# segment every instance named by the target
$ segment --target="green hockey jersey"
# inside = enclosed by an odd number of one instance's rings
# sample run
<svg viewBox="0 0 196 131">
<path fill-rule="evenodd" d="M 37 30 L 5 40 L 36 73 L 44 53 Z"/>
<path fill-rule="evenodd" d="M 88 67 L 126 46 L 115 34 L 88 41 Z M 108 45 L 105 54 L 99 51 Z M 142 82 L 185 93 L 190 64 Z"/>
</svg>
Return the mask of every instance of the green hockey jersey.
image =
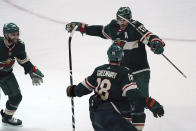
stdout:
<svg viewBox="0 0 196 131">
<path fill-rule="evenodd" d="M 74 92 L 76 96 L 80 97 L 87 94 L 91 93 L 93 91 L 100 96 L 100 98 L 104 101 L 112 101 L 117 106 L 119 110 L 130 110 L 130 102 L 135 100 L 139 96 L 141 96 L 141 94 L 137 87 L 136 83 L 134 82 L 133 81 L 133 77 L 130 73 L 129 69 L 125 67 L 121 66 L 113 65 L 109 64 L 105 64 L 105 65 L 100 66 L 95 69 L 92 75 L 85 78 L 83 82 L 79 83 L 74 89 Z"/>
<path fill-rule="evenodd" d="M 14 44 L 10 46 L 6 45 L 4 41 L 4 37 L 0 37 L 0 77 L 1 77 L 5 76 L 9 74 L 13 71 L 13 67 L 16 59 L 17 61 L 20 65 L 24 67 L 25 73 L 26 74 L 33 68 L 33 64 L 29 61 L 29 57 L 28 59 L 25 49 L 25 45 L 20 39 L 17 44 Z"/>
<path fill-rule="evenodd" d="M 142 71 L 149 70 L 149 66 L 147 58 L 147 54 L 146 52 L 145 45 L 148 45 L 149 47 L 149 41 L 154 38 L 158 38 L 159 37 L 153 34 L 144 27 L 140 22 L 133 20 L 131 21 L 132 23 L 135 27 L 129 24 L 127 28 L 121 32 L 119 24 L 118 25 L 117 20 L 112 20 L 108 25 L 104 26 L 100 25 L 97 25 L 87 26 L 84 32 L 85 33 L 88 35 L 94 36 L 98 36 L 105 39 L 109 39 L 113 41 L 112 42 L 117 44 L 123 48 L 125 54 L 124 58 L 122 62 L 122 65 L 129 68 L 134 72 L 132 73 L 137 73 L 138 71 Z M 136 28 L 141 31 L 143 35 L 140 34 L 136 29 Z"/>
</svg>

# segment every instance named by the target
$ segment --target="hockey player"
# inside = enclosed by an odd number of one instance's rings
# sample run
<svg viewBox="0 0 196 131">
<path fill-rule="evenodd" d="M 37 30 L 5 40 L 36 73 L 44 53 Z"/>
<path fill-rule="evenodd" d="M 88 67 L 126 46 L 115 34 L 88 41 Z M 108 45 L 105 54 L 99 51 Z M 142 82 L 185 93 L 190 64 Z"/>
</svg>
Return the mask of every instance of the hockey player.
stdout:
<svg viewBox="0 0 196 131">
<path fill-rule="evenodd" d="M 20 89 L 17 81 L 12 71 L 13 71 L 13 67 L 15 62 L 15 60 L 24 68 L 25 72 L 25 74 L 29 74 L 32 80 L 32 84 L 35 85 L 40 85 L 40 83 L 44 81 L 41 79 L 45 76 L 32 64 L 27 56 L 24 43 L 19 39 L 19 28 L 16 24 L 12 23 L 9 23 L 4 25 L 3 30 L 4 37 L 0 37 L 0 86 L 3 91 L 5 95 L 8 95 L 8 99 L 7 101 L 5 110 L 1 110 L 2 120 L 3 123 L 15 126 L 19 126 L 22 125 L 22 121 L 19 119 L 15 119 L 13 116 L 17 109 L 22 99 L 22 97 Z"/>
<path fill-rule="evenodd" d="M 133 75 L 134 79 L 137 83 L 139 89 L 143 94 L 144 96 L 148 97 L 149 95 L 149 88 L 150 72 L 150 68 L 148 63 L 146 49 L 145 50 L 145 45 L 146 45 L 151 48 L 152 51 L 156 54 L 161 54 L 163 53 L 165 44 L 164 43 L 158 36 L 152 33 L 145 28 L 142 23 L 132 19 L 132 13 L 129 7 L 120 7 L 116 14 L 116 19 L 112 20 L 108 25 L 104 26 L 100 25 L 96 25 L 88 26 L 87 24 L 78 22 L 72 22 L 66 25 L 66 31 L 71 32 L 75 26 L 76 25 L 78 25 L 77 31 L 79 31 L 83 34 L 84 33 L 91 36 L 98 36 L 105 39 L 110 39 L 115 43 L 122 47 L 125 53 L 124 58 L 122 61 L 122 65 L 129 68 L 133 71 Z M 144 112 L 144 108 L 141 108 L 141 106 L 137 104 L 135 104 L 135 109 L 133 115 L 132 113 L 133 121 L 133 125 L 140 131 L 143 129 L 146 117 L 145 113 Z"/>
<path fill-rule="evenodd" d="M 130 104 L 136 102 L 140 104 L 144 109 L 144 107 L 152 111 L 155 117 L 160 117 L 164 115 L 164 111 L 162 106 L 158 102 L 152 98 L 143 96 L 137 87 L 136 83 L 132 81 L 132 76 L 129 72 L 129 69 L 125 67 L 120 65 L 124 55 L 122 48 L 114 44 L 109 48 L 107 52 L 109 64 L 105 64 L 96 68 L 91 76 L 85 78 L 83 82 L 82 82 L 77 85 L 72 85 L 68 86 L 67 91 L 67 95 L 70 97 L 76 97 L 76 96 L 80 97 L 88 94 L 93 91 L 96 93 L 89 99 L 90 109 L 90 116 L 94 130 L 97 131 L 138 131 L 126 118 L 130 118 Z"/>
</svg>

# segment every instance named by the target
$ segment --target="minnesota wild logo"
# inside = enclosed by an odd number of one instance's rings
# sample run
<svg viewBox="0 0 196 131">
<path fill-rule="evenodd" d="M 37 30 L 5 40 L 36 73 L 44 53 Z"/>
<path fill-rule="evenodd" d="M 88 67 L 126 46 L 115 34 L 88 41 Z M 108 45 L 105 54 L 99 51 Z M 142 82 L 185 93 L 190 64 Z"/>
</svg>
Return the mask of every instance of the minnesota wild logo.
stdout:
<svg viewBox="0 0 196 131">
<path fill-rule="evenodd" d="M 9 64 L 13 61 L 10 59 L 9 59 L 5 62 L 8 64 Z"/>
<path fill-rule="evenodd" d="M 121 40 L 119 39 L 121 38 L 117 38 L 114 42 L 114 44 L 116 44 L 120 46 L 121 47 L 123 47 L 124 46 L 126 42 Z"/>
<path fill-rule="evenodd" d="M 0 62 L 0 67 L 12 67 L 15 62 L 15 59 L 10 59 L 12 58 L 5 60 L 7 61 Z"/>
</svg>

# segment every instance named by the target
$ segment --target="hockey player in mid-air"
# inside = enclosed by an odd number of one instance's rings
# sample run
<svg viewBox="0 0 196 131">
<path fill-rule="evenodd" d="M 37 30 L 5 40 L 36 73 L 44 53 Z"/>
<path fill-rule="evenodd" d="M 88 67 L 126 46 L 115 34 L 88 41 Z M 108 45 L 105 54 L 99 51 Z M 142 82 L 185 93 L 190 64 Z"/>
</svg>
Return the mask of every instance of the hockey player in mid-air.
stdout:
<svg viewBox="0 0 196 131">
<path fill-rule="evenodd" d="M 96 93 L 89 99 L 90 109 L 90 118 L 92 122 L 93 127 L 95 131 L 137 131 L 137 129 L 129 122 L 127 118 L 130 118 L 131 112 L 130 105 L 136 102 L 140 104 L 144 109 L 144 107 L 152 111 L 155 117 L 160 117 L 164 115 L 164 111 L 162 106 L 154 99 L 150 97 L 146 97 L 142 95 L 142 93 L 138 89 L 136 83 L 132 80 L 133 78 L 128 68 L 120 65 L 124 55 L 123 49 L 114 43 L 107 51 L 108 56 L 109 64 L 105 64 L 96 68 L 91 76 L 88 77 L 82 82 L 77 85 L 72 85 L 68 86 L 67 91 L 67 95 L 70 97 L 76 97 L 76 96 L 80 97 L 88 94 L 93 91 Z"/>
<path fill-rule="evenodd" d="M 3 91 L 5 95 L 8 95 L 8 99 L 7 101 L 5 110 L 1 110 L 2 122 L 5 124 L 13 125 L 14 126 L 18 126 L 22 125 L 22 121 L 19 119 L 15 119 L 13 116 L 17 109 L 22 99 L 22 97 L 20 89 L 17 81 L 13 73 L 12 74 L 14 64 L 16 59 L 19 64 L 24 68 L 25 72 L 25 74 L 29 74 L 32 80 L 33 85 L 40 85 L 40 83 L 44 81 L 41 79 L 45 76 L 32 64 L 27 56 L 24 43 L 19 39 L 19 28 L 16 24 L 12 23 L 9 23 L 4 25 L 3 30 L 4 37 L 0 37 L 0 87 Z"/>
<path fill-rule="evenodd" d="M 124 58 L 122 61 L 122 65 L 129 68 L 133 73 L 134 80 L 136 81 L 139 89 L 143 94 L 144 96 L 148 97 L 149 95 L 149 88 L 150 72 L 150 68 L 148 63 L 146 49 L 145 50 L 145 45 L 146 45 L 151 48 L 152 51 L 156 54 L 162 54 L 164 50 L 164 46 L 165 46 L 164 42 L 156 35 L 147 30 L 141 23 L 137 21 L 132 19 L 132 15 L 131 11 L 129 7 L 122 7 L 117 11 L 116 18 L 117 19 L 112 20 L 109 24 L 105 26 L 99 25 L 95 25 L 89 26 L 86 24 L 78 22 L 72 22 L 66 25 L 66 31 L 71 32 L 75 26 L 76 25 L 78 25 L 78 27 L 75 31 L 79 31 L 83 34 L 84 33 L 91 36 L 98 36 L 105 39 L 110 39 L 115 43 L 122 47 L 125 53 Z M 135 105 L 135 109 L 132 114 L 133 125 L 139 130 L 137 131 L 142 131 L 144 127 L 146 116 L 144 112 L 144 108 L 140 106 L 140 105 L 136 103 Z"/>
</svg>

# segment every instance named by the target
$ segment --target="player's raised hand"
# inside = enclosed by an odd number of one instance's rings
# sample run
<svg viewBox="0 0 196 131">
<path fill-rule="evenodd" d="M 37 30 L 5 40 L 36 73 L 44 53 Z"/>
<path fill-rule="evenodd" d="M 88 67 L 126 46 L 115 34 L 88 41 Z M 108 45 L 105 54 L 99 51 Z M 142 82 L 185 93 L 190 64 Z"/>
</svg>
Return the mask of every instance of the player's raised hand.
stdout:
<svg viewBox="0 0 196 131">
<path fill-rule="evenodd" d="M 162 117 L 164 115 L 164 111 L 163 106 L 158 103 L 160 102 L 158 102 L 154 99 L 150 97 L 149 96 L 146 100 L 145 108 L 149 109 L 151 112 L 152 110 L 152 112 L 155 118 L 156 117 L 157 118 L 158 117 Z"/>
<path fill-rule="evenodd" d="M 71 30 L 73 30 L 75 26 L 81 24 L 78 22 L 72 22 L 67 24 L 66 23 L 66 28 L 65 28 L 69 33 L 73 31 Z"/>
<path fill-rule="evenodd" d="M 82 32 L 80 33 L 85 33 L 86 31 L 86 27 L 87 29 L 88 25 L 80 22 L 73 22 L 66 24 L 66 27 L 65 28 L 69 33 L 72 32 L 72 31 L 77 24 L 78 28 L 75 30 Z"/>
<path fill-rule="evenodd" d="M 41 84 L 42 82 L 43 84 L 43 78 L 44 76 L 39 69 L 38 69 L 34 66 L 32 69 L 32 71 L 31 69 L 29 73 L 32 80 L 32 84 L 36 86 Z"/>
</svg>

